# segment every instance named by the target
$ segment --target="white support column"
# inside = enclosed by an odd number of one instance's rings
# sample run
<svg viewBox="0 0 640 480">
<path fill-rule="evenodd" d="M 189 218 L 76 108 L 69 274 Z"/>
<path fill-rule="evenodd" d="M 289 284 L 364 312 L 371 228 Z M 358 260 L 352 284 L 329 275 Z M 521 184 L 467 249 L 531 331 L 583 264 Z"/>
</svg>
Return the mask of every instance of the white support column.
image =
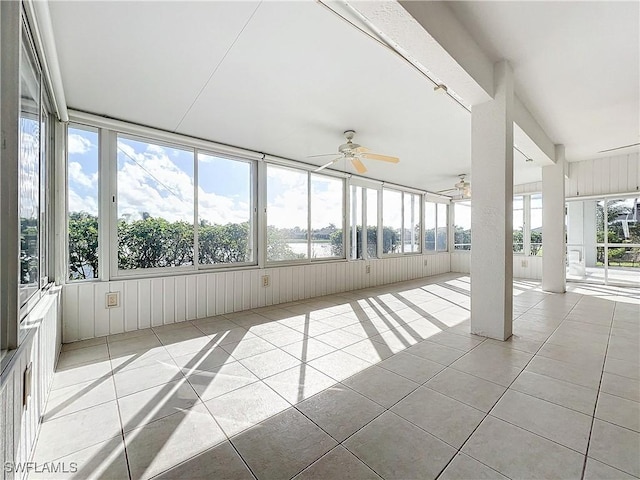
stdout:
<svg viewBox="0 0 640 480">
<path fill-rule="evenodd" d="M 471 332 L 500 340 L 507 340 L 512 333 L 513 289 L 513 255 L 512 251 L 513 221 L 513 84 L 512 69 L 507 61 L 501 61 L 494 66 L 495 97 L 491 101 L 474 106 L 472 110 L 472 188 L 471 217 L 472 239 L 471 262 Z"/>
<path fill-rule="evenodd" d="M 542 214 L 543 234 L 543 260 L 542 289 L 549 292 L 562 293 L 566 292 L 566 276 L 565 257 L 566 251 L 565 228 L 565 149 L 563 145 L 555 145 L 556 164 L 542 167 L 542 194 L 543 210 Z"/>
</svg>

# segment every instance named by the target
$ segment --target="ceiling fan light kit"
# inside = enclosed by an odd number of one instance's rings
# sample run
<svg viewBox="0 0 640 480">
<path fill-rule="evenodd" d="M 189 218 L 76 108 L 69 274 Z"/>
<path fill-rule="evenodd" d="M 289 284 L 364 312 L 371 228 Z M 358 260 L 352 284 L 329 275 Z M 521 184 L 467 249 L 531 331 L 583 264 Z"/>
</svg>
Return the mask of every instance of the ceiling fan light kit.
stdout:
<svg viewBox="0 0 640 480">
<path fill-rule="evenodd" d="M 391 163 L 399 163 L 399 158 L 379 154 L 370 152 L 367 148 L 353 142 L 356 131 L 352 130 L 345 130 L 344 134 L 346 142 L 338 147 L 338 152 L 340 156 L 321 166 L 314 170 L 316 172 L 320 171 L 334 164 L 342 159 L 349 160 L 356 171 L 360 174 L 364 174 L 367 170 L 362 160 L 373 160 Z M 315 155 L 311 157 L 327 156 L 325 155 Z"/>
</svg>

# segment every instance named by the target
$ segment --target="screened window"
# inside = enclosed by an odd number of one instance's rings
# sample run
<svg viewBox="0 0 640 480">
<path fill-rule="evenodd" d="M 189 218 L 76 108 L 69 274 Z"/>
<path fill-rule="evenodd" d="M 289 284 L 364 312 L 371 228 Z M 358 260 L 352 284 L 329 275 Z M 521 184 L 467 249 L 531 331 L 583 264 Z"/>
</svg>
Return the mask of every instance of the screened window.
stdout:
<svg viewBox="0 0 640 480">
<path fill-rule="evenodd" d="M 118 269 L 125 270 L 188 266 L 194 264 L 194 151 L 171 146 L 162 145 L 119 135 L 117 139 L 117 207 Z"/>
<path fill-rule="evenodd" d="M 454 250 L 471 250 L 471 203 L 467 201 L 465 202 L 454 202 Z"/>
<path fill-rule="evenodd" d="M 364 258 L 362 245 L 363 205 L 363 187 L 352 185 L 350 195 L 351 208 L 350 211 L 350 227 L 349 231 L 351 251 L 349 257 L 352 260 Z"/>
<path fill-rule="evenodd" d="M 383 189 L 383 254 L 402 253 L 402 223 L 403 219 L 402 212 L 403 205 L 402 198 L 402 192 L 393 190 Z"/>
<path fill-rule="evenodd" d="M 525 247 L 524 239 L 525 233 L 525 219 L 524 214 L 525 210 L 524 205 L 524 196 L 515 196 L 513 200 L 513 253 L 524 253 Z"/>
<path fill-rule="evenodd" d="M 67 143 L 68 161 L 67 165 L 68 257 L 68 278 L 72 280 L 95 279 L 99 274 L 98 245 L 99 240 L 98 229 L 99 220 L 98 213 L 99 195 L 98 197 L 99 137 L 97 129 L 80 126 L 69 126 L 67 136 Z"/>
<path fill-rule="evenodd" d="M 377 258 L 378 221 L 378 190 L 352 185 L 351 188 L 351 208 L 350 212 L 351 224 L 349 231 L 351 249 L 349 259 Z M 366 228 L 362 229 L 365 224 Z"/>
<path fill-rule="evenodd" d="M 404 210 L 403 233 L 403 253 L 420 252 L 420 196 L 416 194 L 412 194 L 403 192 Z"/>
<path fill-rule="evenodd" d="M 429 251 L 432 252 L 436 250 L 437 220 L 437 204 L 432 202 L 425 202 L 425 251 Z"/>
<path fill-rule="evenodd" d="M 45 181 L 41 176 L 41 164 L 43 152 L 41 150 L 41 80 L 39 68 L 27 46 L 28 42 L 25 38 L 21 51 L 20 66 L 20 100 L 19 127 L 18 202 L 20 244 L 19 263 L 20 267 L 19 296 L 21 307 L 40 287 L 41 223 L 41 207 L 40 209 L 41 183 Z"/>
<path fill-rule="evenodd" d="M 323 175 L 311 174 L 310 186 L 311 190 L 310 200 L 311 204 L 311 241 L 310 246 L 311 258 L 321 258 L 344 257 L 343 213 L 344 195 L 344 183 L 342 179 Z"/>
<path fill-rule="evenodd" d="M 531 195 L 530 219 L 530 247 L 532 256 L 541 256 L 543 252 L 542 251 L 542 194 Z"/>
<path fill-rule="evenodd" d="M 365 241 L 366 239 L 366 245 L 367 253 L 369 258 L 376 258 L 378 253 L 378 246 L 377 242 L 378 236 L 378 190 L 370 189 L 365 189 L 366 205 L 366 219 L 367 231 Z"/>
<path fill-rule="evenodd" d="M 309 222 L 308 209 L 308 196 L 309 178 L 307 172 L 268 164 L 267 169 L 267 261 L 289 261 L 309 258 L 308 229 Z"/>
<path fill-rule="evenodd" d="M 448 205 L 441 203 L 437 203 L 437 244 L 436 246 L 438 251 L 447 251 L 448 249 Z"/>
<path fill-rule="evenodd" d="M 255 261 L 254 230 L 254 166 L 253 162 L 230 159 L 208 154 L 198 153 L 198 252 L 199 264 L 210 265 L 244 263 L 251 263 Z"/>
</svg>

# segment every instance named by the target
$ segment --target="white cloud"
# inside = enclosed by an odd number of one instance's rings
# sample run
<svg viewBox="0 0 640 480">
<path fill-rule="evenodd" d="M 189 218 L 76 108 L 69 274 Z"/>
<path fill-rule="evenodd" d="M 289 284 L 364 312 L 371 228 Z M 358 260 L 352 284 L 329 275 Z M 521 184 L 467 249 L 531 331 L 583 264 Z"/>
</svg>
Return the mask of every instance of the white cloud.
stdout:
<svg viewBox="0 0 640 480">
<path fill-rule="evenodd" d="M 88 188 L 92 188 L 96 187 L 98 177 L 97 173 L 90 175 L 85 174 L 82 170 L 82 165 L 77 162 L 69 162 L 68 166 L 68 170 L 69 180 L 83 186 Z"/>
<path fill-rule="evenodd" d="M 89 139 L 77 134 L 68 134 L 68 142 L 67 146 L 69 154 L 84 154 L 88 152 L 94 146 Z"/>
<path fill-rule="evenodd" d="M 98 215 L 98 207 L 97 202 L 95 197 L 89 196 L 82 197 L 76 192 L 70 189 L 68 197 L 68 206 L 69 212 L 79 212 L 83 211 L 93 215 Z"/>
</svg>

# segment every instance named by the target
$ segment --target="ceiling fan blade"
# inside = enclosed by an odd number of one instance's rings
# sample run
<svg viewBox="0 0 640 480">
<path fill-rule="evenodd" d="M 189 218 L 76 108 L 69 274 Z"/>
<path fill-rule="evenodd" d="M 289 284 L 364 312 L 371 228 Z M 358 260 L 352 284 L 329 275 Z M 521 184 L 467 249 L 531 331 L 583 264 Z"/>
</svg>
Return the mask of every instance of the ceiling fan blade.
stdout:
<svg viewBox="0 0 640 480">
<path fill-rule="evenodd" d="M 327 153 L 329 154 L 312 155 L 305 157 L 308 158 L 314 158 L 319 157 L 332 156 L 336 154 L 337 153 Z"/>
<path fill-rule="evenodd" d="M 335 163 L 343 157 L 340 156 L 314 170 L 314 172 L 318 172 L 330 166 Z"/>
<path fill-rule="evenodd" d="M 363 174 L 368 170 L 366 168 L 359 158 L 352 158 L 351 161 L 352 164 L 358 173 Z"/>
<path fill-rule="evenodd" d="M 456 192 L 460 190 L 456 188 L 451 188 L 453 189 L 447 189 L 435 192 L 436 193 L 442 194 L 446 194 L 448 192 Z"/>
<path fill-rule="evenodd" d="M 363 146 L 361 146 L 356 149 L 355 148 L 355 152 L 360 154 L 369 152 L 370 150 L 367 148 Z"/>
<path fill-rule="evenodd" d="M 393 163 L 399 163 L 399 158 L 395 157 L 394 157 L 372 153 L 365 152 L 360 155 L 362 159 L 363 158 L 367 159 L 383 161 Z"/>
</svg>

